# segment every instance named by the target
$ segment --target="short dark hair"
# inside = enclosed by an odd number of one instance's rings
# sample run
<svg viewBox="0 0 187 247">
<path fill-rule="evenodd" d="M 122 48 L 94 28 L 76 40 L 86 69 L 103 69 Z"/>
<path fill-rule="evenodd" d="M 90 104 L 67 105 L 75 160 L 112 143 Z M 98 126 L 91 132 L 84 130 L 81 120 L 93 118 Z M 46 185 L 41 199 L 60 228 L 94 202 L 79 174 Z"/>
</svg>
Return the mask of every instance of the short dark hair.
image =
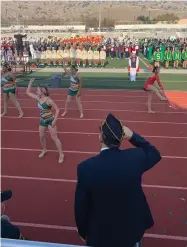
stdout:
<svg viewBox="0 0 187 247">
<path fill-rule="evenodd" d="M 121 143 L 122 142 L 118 142 L 114 137 L 114 139 L 112 138 L 111 140 L 111 137 L 109 138 L 104 134 L 101 127 L 100 128 L 99 126 L 100 130 L 102 136 L 103 142 L 107 147 L 112 148 L 120 147 Z"/>
<path fill-rule="evenodd" d="M 159 70 L 159 67 L 158 66 L 154 66 L 152 73 L 153 72 L 154 73 Z"/>
<path fill-rule="evenodd" d="M 78 71 L 78 69 L 76 65 L 72 65 L 70 68 L 70 69 L 74 69 L 74 70 Z"/>
</svg>

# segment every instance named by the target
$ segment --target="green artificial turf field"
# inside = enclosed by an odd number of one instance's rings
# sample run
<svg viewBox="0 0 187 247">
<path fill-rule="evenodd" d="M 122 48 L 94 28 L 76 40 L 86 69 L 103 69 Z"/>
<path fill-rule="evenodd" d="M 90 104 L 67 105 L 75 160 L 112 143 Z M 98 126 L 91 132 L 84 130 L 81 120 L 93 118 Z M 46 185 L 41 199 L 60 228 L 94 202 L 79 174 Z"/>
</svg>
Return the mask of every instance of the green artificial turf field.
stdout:
<svg viewBox="0 0 187 247">
<path fill-rule="evenodd" d="M 83 72 L 79 75 L 83 78 L 83 88 L 102 89 L 131 89 L 133 90 L 142 89 L 145 82 L 148 77 L 151 73 L 139 73 L 137 77 L 137 82 L 130 82 L 127 72 L 121 73 L 107 73 L 103 72 L 103 73 L 96 72 L 88 73 Z M 172 90 L 187 91 L 187 74 L 181 74 L 177 73 L 167 74 L 161 73 L 160 78 L 163 85 L 166 90 Z M 53 72 L 41 72 L 37 71 L 27 75 L 28 76 L 18 78 L 17 82 L 18 86 L 23 87 L 27 86 L 30 78 L 41 78 L 35 81 L 34 86 L 41 84 L 50 84 L 53 88 L 53 81 L 50 77 L 50 75 L 55 74 L 60 74 L 59 72 L 55 72 L 55 68 Z M 69 84 L 69 79 L 67 76 L 62 79 L 61 84 L 61 88 L 68 88 Z"/>
</svg>

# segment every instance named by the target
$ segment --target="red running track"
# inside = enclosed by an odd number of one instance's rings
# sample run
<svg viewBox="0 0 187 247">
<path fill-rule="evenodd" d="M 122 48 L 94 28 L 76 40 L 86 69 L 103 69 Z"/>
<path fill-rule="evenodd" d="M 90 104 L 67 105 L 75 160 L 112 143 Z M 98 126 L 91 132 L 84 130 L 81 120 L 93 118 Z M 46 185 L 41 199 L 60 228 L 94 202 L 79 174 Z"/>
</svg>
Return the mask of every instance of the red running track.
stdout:
<svg viewBox="0 0 187 247">
<path fill-rule="evenodd" d="M 187 114 L 183 112 L 175 112 L 165 104 L 160 103 L 155 97 L 153 107 L 160 112 L 153 115 L 146 114 L 146 100 L 145 93 L 141 91 L 94 91 L 90 90 L 84 91 L 83 102 L 85 109 L 85 120 L 78 119 L 78 114 L 73 101 L 71 108 L 75 109 L 70 111 L 65 119 L 59 119 L 58 124 L 59 137 L 62 141 L 66 156 L 63 164 L 59 165 L 57 161 L 58 155 L 54 145 L 48 136 L 47 143 L 50 151 L 43 160 L 37 158 L 40 148 L 38 136 L 38 113 L 35 102 L 28 99 L 24 92 L 21 88 L 19 96 L 20 103 L 25 107 L 25 117 L 21 119 L 16 119 L 17 113 L 15 107 L 10 108 L 8 117 L 2 118 L 2 189 L 11 188 L 14 192 L 14 197 L 7 205 L 7 212 L 11 219 L 21 227 L 23 233 L 27 238 L 35 240 L 73 244 L 82 244 L 76 232 L 73 214 L 73 204 L 76 179 L 76 167 L 79 162 L 99 152 L 98 127 L 111 109 L 118 116 L 131 128 L 144 136 L 159 148 L 163 157 L 160 163 L 143 176 L 143 186 L 155 219 L 155 226 L 146 233 L 143 243 L 145 247 L 167 246 L 174 247 L 186 247 L 187 239 L 187 208 L 186 204 L 187 196 Z M 58 105 L 64 108 L 65 90 L 54 90 L 52 95 Z M 172 96 L 183 98 L 185 94 L 177 93 Z M 124 142 L 122 147 L 126 148 L 130 146 L 128 142 Z"/>
</svg>

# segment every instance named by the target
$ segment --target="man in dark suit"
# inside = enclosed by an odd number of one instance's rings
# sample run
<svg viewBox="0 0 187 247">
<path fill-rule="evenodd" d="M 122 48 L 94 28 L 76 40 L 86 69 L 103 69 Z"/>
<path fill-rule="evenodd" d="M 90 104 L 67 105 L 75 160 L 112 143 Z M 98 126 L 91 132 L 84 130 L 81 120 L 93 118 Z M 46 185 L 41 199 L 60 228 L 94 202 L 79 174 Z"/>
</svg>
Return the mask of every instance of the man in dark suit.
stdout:
<svg viewBox="0 0 187 247">
<path fill-rule="evenodd" d="M 18 227 L 12 224 L 8 216 L 4 215 L 5 209 L 5 202 L 9 200 L 12 196 L 12 191 L 10 190 L 6 190 L 8 191 L 1 191 L 1 238 L 16 239 L 23 239 L 23 237 Z"/>
<path fill-rule="evenodd" d="M 16 46 L 17 54 L 19 55 L 23 55 L 23 40 L 22 39 L 27 37 L 26 33 L 25 35 L 23 35 L 19 33 L 20 34 L 14 35 L 14 37 L 16 40 Z"/>
<path fill-rule="evenodd" d="M 152 216 L 141 185 L 143 173 L 150 169 L 160 161 L 161 157 L 159 151 L 152 145 L 142 137 L 128 128 L 122 126 L 120 121 L 111 114 L 109 114 L 100 129 L 100 140 L 102 147 L 100 154 L 96 156 L 84 161 L 78 165 L 77 174 L 78 178 L 75 195 L 75 219 L 80 237 L 85 241 L 88 246 L 103 247 L 126 247 L 141 246 L 141 240 L 144 234 L 145 230 L 151 228 L 154 224 Z M 120 150 L 120 144 L 124 138 L 137 148 Z"/>
</svg>

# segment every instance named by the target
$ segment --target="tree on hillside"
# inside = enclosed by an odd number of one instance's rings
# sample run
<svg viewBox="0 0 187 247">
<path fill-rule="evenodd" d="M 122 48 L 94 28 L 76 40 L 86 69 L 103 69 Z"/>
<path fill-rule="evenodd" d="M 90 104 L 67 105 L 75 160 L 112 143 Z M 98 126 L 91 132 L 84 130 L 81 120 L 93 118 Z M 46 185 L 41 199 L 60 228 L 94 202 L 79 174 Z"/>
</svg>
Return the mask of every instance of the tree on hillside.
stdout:
<svg viewBox="0 0 187 247">
<path fill-rule="evenodd" d="M 137 21 L 140 21 L 145 22 L 149 20 L 149 17 L 147 16 L 142 15 L 137 17 Z"/>
<path fill-rule="evenodd" d="M 152 22 L 148 16 L 140 15 L 142 16 L 139 16 L 135 19 L 138 21 L 145 23 L 152 23 Z"/>
<path fill-rule="evenodd" d="M 166 14 L 159 15 L 154 19 L 157 21 L 171 23 L 176 23 L 179 19 L 179 17 L 172 13 L 171 14 L 165 13 Z"/>
</svg>

